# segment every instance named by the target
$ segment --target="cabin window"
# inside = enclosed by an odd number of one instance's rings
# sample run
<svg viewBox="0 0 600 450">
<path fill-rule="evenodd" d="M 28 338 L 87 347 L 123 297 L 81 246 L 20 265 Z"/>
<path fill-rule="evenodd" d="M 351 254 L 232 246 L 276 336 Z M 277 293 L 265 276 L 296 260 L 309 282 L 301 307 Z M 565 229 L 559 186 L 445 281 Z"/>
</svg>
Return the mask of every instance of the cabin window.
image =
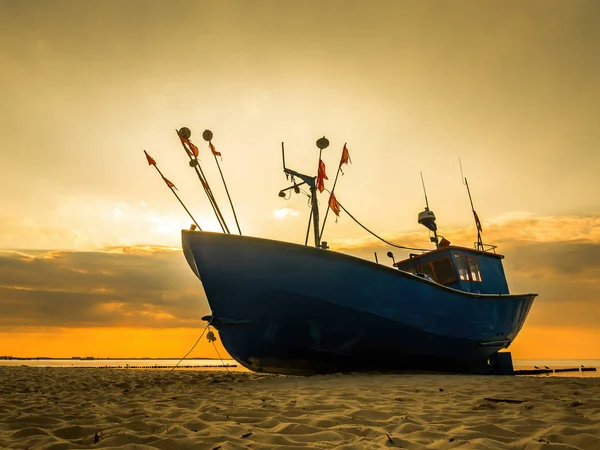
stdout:
<svg viewBox="0 0 600 450">
<path fill-rule="evenodd" d="M 469 256 L 468 259 L 468 264 L 471 277 L 472 282 L 481 282 L 482 280 L 481 274 L 477 258 Z"/>
<path fill-rule="evenodd" d="M 454 258 L 458 272 L 460 280 L 465 281 L 482 282 L 482 278 L 480 268 L 477 257 L 454 254 Z"/>
<path fill-rule="evenodd" d="M 454 282 L 456 279 L 455 271 L 449 258 L 445 258 L 440 260 L 435 261 L 432 263 L 436 274 L 438 282 L 442 284 L 448 284 Z"/>
<path fill-rule="evenodd" d="M 469 281 L 469 275 L 467 265 L 467 260 L 465 256 L 461 255 L 455 254 L 454 257 L 459 276 L 460 280 L 463 281 Z"/>
<path fill-rule="evenodd" d="M 434 280 L 436 280 L 436 276 L 435 276 L 434 272 L 430 263 L 428 263 L 421 265 L 419 268 L 419 272 L 427 275 Z"/>
</svg>

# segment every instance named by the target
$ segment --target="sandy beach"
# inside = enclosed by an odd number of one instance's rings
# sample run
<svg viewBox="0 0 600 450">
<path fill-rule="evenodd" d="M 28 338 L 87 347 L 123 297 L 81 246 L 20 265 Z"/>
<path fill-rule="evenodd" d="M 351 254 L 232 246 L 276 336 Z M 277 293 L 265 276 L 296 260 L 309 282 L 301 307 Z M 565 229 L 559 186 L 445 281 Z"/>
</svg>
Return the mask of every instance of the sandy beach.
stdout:
<svg viewBox="0 0 600 450">
<path fill-rule="evenodd" d="M 129 370 L 71 368 L 0 367 L 0 447 L 20 449 L 68 449 L 75 448 L 167 449 L 368 448 L 444 449 L 457 448 L 482 449 L 600 449 L 600 378 L 572 377 L 492 377 L 449 375 L 386 375 L 366 374 L 289 377 L 236 372 Z"/>
</svg>

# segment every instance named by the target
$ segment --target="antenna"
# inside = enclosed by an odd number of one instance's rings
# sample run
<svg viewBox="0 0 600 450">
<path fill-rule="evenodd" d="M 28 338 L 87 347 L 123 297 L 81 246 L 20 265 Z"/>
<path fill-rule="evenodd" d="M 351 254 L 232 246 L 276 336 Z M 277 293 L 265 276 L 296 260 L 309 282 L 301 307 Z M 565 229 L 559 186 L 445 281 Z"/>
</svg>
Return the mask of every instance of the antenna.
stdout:
<svg viewBox="0 0 600 450">
<path fill-rule="evenodd" d="M 424 181 L 422 172 L 420 172 L 421 179 L 422 183 L 423 190 L 426 203 L 426 207 L 425 210 L 428 211 L 429 209 L 428 199 L 427 195 Z"/>
<path fill-rule="evenodd" d="M 424 225 L 428 229 L 434 233 L 434 237 L 430 237 L 431 242 L 435 243 L 437 249 L 439 246 L 439 242 L 437 234 L 437 226 L 435 222 L 436 219 L 433 211 L 430 211 L 428 201 L 424 180 L 422 173 L 420 173 L 426 204 L 425 210 L 418 214 L 418 223 Z"/>
<path fill-rule="evenodd" d="M 461 170 L 461 176 L 463 185 L 465 185 L 467 190 L 471 208 L 472 210 L 473 216 L 477 230 L 477 239 L 476 248 L 479 250 L 484 251 L 484 247 L 481 236 L 482 228 L 480 220 L 474 208 L 473 202 L 469 187 L 467 178 L 463 174 L 462 163 L 459 157 L 459 163 Z"/>
</svg>

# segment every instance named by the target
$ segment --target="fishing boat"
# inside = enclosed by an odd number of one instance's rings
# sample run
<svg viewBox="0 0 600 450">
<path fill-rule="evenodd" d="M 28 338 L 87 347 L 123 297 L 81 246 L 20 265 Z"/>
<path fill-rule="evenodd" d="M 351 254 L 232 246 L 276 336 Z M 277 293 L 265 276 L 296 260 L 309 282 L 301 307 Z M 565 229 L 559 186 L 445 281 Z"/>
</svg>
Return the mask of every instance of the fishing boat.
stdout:
<svg viewBox="0 0 600 450">
<path fill-rule="evenodd" d="M 306 375 L 323 373 L 377 371 L 426 371 L 485 374 L 511 374 L 513 370 L 510 353 L 505 351 L 516 338 L 526 319 L 537 294 L 510 294 L 502 263 L 503 256 L 495 252 L 497 247 L 484 244 L 481 237 L 481 224 L 473 208 L 479 237 L 473 248 L 452 245 L 447 239 L 438 235 L 435 214 L 427 207 L 418 215 L 418 222 L 427 228 L 435 248 L 416 250 L 408 258 L 389 265 L 356 257 L 331 250 L 321 239 L 325 222 L 320 222 L 317 194 L 323 182 L 320 156 L 318 176 L 305 175 L 286 167 L 284 147 L 282 143 L 283 171 L 293 184 L 279 193 L 284 198 L 287 192 L 298 192 L 303 184 L 309 189 L 314 245 L 304 245 L 242 235 L 225 232 L 221 233 L 202 231 L 197 224 L 182 232 L 183 253 L 192 271 L 202 283 L 212 313 L 202 318 L 218 330 L 223 345 L 232 358 L 248 369 L 259 372 Z M 178 131 L 190 160 L 190 165 L 199 171 L 191 150 L 185 143 L 191 133 L 187 128 Z M 335 182 L 327 207 L 339 215 L 340 205 L 334 197 Z M 316 141 L 320 152 L 330 144 L 324 137 Z M 207 178 L 201 178 L 206 191 Z"/>
</svg>

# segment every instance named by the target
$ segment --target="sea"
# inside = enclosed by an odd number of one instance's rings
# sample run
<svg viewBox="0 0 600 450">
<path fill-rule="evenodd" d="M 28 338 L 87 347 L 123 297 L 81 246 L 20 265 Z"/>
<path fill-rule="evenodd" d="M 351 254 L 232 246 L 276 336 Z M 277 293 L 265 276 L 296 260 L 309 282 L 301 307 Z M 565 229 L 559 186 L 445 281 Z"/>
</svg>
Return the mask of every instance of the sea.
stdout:
<svg viewBox="0 0 600 450">
<path fill-rule="evenodd" d="M 184 369 L 207 370 L 227 370 L 236 369 L 241 367 L 235 360 L 229 359 L 183 359 L 128 359 L 106 358 L 41 358 L 22 358 L 0 359 L 0 366 L 20 366 L 43 367 L 61 367 L 94 368 L 135 369 L 171 369 L 177 365 L 177 370 Z"/>
<path fill-rule="evenodd" d="M 124 359 L 104 358 L 61 359 L 57 358 L 5 359 L 0 359 L 0 366 L 62 367 L 125 369 L 171 369 L 177 365 L 177 370 L 238 370 L 243 371 L 247 370 L 231 359 L 183 359 Z M 537 376 L 586 377 L 600 377 L 600 359 L 563 359 L 559 360 L 543 359 L 535 359 L 525 360 L 514 359 L 513 364 L 515 370 L 530 370 L 536 367 L 543 369 L 547 367 L 551 369 L 579 368 L 583 366 L 587 368 L 598 368 L 595 372 L 588 371 L 556 372 L 541 374 Z"/>
</svg>

